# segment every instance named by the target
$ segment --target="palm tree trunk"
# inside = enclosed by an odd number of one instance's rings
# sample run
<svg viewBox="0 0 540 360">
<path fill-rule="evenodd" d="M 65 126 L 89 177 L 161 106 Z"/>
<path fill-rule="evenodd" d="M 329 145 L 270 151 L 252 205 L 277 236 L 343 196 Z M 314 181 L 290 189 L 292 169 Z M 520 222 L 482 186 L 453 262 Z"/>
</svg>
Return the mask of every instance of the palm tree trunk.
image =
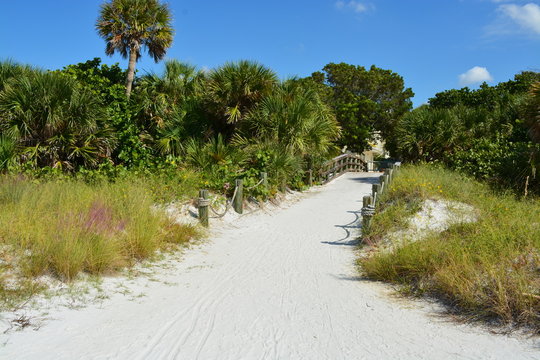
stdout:
<svg viewBox="0 0 540 360">
<path fill-rule="evenodd" d="M 133 81 L 134 81 L 135 68 L 137 60 L 137 50 L 132 47 L 130 50 L 130 54 L 126 84 L 126 94 L 129 99 L 131 93 Z"/>
</svg>

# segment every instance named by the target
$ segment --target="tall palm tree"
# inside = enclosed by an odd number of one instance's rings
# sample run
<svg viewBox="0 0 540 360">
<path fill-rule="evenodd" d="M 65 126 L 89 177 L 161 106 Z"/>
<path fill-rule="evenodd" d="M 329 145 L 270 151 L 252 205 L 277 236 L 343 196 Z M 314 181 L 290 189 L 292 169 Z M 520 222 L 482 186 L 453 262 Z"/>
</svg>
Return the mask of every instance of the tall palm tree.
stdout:
<svg viewBox="0 0 540 360">
<path fill-rule="evenodd" d="M 99 34 L 106 42 L 106 54 L 110 56 L 119 51 L 123 58 L 129 58 L 128 72 L 126 83 L 126 95 L 130 96 L 134 78 L 136 62 L 141 56 L 142 51 L 145 47 L 149 55 L 157 62 L 164 58 L 167 50 L 172 44 L 174 33 L 172 26 L 172 16 L 168 5 L 160 3 L 159 0 L 112 0 L 101 6 L 100 15 L 95 26 Z"/>
</svg>

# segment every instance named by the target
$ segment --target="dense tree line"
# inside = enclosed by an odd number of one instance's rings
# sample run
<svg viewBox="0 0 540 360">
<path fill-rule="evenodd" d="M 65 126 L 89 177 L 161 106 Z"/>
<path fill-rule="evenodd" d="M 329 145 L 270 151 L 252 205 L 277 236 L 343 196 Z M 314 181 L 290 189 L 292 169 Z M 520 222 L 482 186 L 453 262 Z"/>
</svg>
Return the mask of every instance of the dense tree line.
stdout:
<svg viewBox="0 0 540 360">
<path fill-rule="evenodd" d="M 127 69 L 102 64 L 99 58 L 53 71 L 47 71 L 7 61 L 0 62 L 0 170 L 71 173 L 96 171 L 114 175 L 120 169 L 178 167 L 189 166 L 201 170 L 210 185 L 219 188 L 239 176 L 250 179 L 259 171 L 266 170 L 275 184 L 299 184 L 305 167 L 314 167 L 346 145 L 350 150 L 361 151 L 367 147 L 374 131 L 378 131 L 388 138 L 392 136 L 397 119 L 411 108 L 412 91 L 404 87 L 403 79 L 396 73 L 373 66 L 369 69 L 349 64 L 329 64 L 308 78 L 281 81 L 273 70 L 255 62 L 245 61 L 230 62 L 205 72 L 192 65 L 175 60 L 166 61 L 162 74 L 149 73 L 136 76 L 136 62 L 146 53 L 157 62 L 164 57 L 173 40 L 172 14 L 168 5 L 158 0 L 107 0 L 100 7 L 95 27 L 98 34 L 105 42 L 105 54 L 112 55 L 118 53 L 128 61 Z"/>
<path fill-rule="evenodd" d="M 413 93 L 398 73 L 373 66 L 369 68 L 343 63 L 330 63 L 308 77 L 280 80 L 275 72 L 263 65 L 250 61 L 230 62 L 209 71 L 203 71 L 192 65 L 176 60 L 167 61 L 161 74 L 152 73 L 136 76 L 136 63 L 145 51 L 156 61 L 163 59 L 173 40 L 172 16 L 169 7 L 158 0 L 108 0 L 101 6 L 95 29 L 105 41 L 107 55 L 118 53 L 129 60 L 127 69 L 103 64 L 99 58 L 53 71 L 47 71 L 8 61 L 0 62 L 0 171 L 77 172 L 91 170 L 115 174 L 118 168 L 154 168 L 190 166 L 202 170 L 211 186 L 218 188 L 241 176 L 249 180 L 259 171 L 268 171 L 274 184 L 299 184 L 304 170 L 339 152 L 340 147 L 359 152 L 369 148 L 375 134 L 381 135 L 392 155 L 407 161 L 439 162 L 498 184 L 509 185 L 519 189 L 527 184 L 539 188 L 536 167 L 539 161 L 540 121 L 540 74 L 533 72 L 523 72 L 510 81 L 491 86 L 484 84 L 477 90 L 466 88 L 438 93 L 425 105 L 411 111 Z"/>
<path fill-rule="evenodd" d="M 525 188 L 539 190 L 539 182 L 535 171 L 539 163 L 538 124 L 540 105 L 538 94 L 540 73 L 532 72 L 524 72 L 516 75 L 514 79 L 494 86 L 483 84 L 476 91 L 466 88 L 449 90 L 437 94 L 429 100 L 429 104 L 420 107 L 403 116 L 398 122 L 395 129 L 396 154 L 407 161 L 440 162 L 454 169 L 468 173 L 497 185 L 510 186 L 521 192 Z"/>
<path fill-rule="evenodd" d="M 43 71 L 7 61 L 0 63 L 0 128 L 2 132 L 2 162 L 5 167 L 41 168 L 47 167 L 74 171 L 81 168 L 96 168 L 107 165 L 141 166 L 183 158 L 188 158 L 196 152 L 204 154 L 218 166 L 228 161 L 226 154 L 235 152 L 227 149 L 221 156 L 205 145 L 215 142 L 226 148 L 233 147 L 244 152 L 243 160 L 235 162 L 235 166 L 241 166 L 242 162 L 255 163 L 264 154 L 283 154 L 295 160 L 288 160 L 299 167 L 306 156 L 313 154 L 323 157 L 333 151 L 335 140 L 339 137 L 340 129 L 331 110 L 320 98 L 318 93 L 293 81 L 280 82 L 273 71 L 257 63 L 246 61 L 226 64 L 207 73 L 198 70 L 193 66 L 173 60 L 166 63 L 163 74 L 148 74 L 135 78 L 133 90 L 128 99 L 124 84 L 126 72 L 118 66 L 103 65 L 99 58 L 84 63 L 68 66 L 60 71 Z M 256 144 L 257 151 L 249 152 Z"/>
</svg>

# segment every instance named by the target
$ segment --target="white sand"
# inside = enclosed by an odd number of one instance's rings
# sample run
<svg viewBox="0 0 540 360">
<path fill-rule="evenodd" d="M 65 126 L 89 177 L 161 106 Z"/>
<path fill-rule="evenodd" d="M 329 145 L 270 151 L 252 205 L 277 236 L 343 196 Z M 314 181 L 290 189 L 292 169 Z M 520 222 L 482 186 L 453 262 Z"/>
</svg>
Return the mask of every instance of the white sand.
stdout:
<svg viewBox="0 0 540 360">
<path fill-rule="evenodd" d="M 358 232 L 358 218 L 362 197 L 372 189 L 368 180 L 375 180 L 372 174 L 347 174 L 322 188 L 304 195 L 304 199 L 272 214 L 261 212 L 241 217 L 218 232 L 215 227 L 211 242 L 187 253 L 183 261 L 174 263 L 174 269 L 161 270 L 159 283 L 143 278 L 125 282 L 134 294 L 142 292 L 146 295 L 140 298 L 116 293 L 109 299 L 79 310 L 60 308 L 51 310 L 50 318 L 37 332 L 29 328 L 4 335 L 1 340 L 6 343 L 0 350 L 0 359 L 540 359 L 539 340 L 495 335 L 475 326 L 457 325 L 438 315 L 439 309 L 428 303 L 394 298 L 386 285 L 359 280 L 354 265 L 354 238 Z"/>
<path fill-rule="evenodd" d="M 422 240 L 432 233 L 439 233 L 447 230 L 450 226 L 455 224 L 476 222 L 477 218 L 474 208 L 470 205 L 454 201 L 445 200 L 441 199 L 437 200 L 428 199 L 423 202 L 421 209 L 407 220 L 407 228 L 398 230 L 387 235 L 372 248 L 377 251 L 391 252 L 401 247 L 406 244 Z M 369 251 L 362 253 L 362 256 L 369 255 Z"/>
</svg>

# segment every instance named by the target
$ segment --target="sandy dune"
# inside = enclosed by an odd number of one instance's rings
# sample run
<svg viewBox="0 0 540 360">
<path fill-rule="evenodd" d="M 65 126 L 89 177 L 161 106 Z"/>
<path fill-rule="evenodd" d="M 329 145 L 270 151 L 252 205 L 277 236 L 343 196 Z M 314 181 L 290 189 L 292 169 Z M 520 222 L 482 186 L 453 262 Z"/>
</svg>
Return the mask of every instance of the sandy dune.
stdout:
<svg viewBox="0 0 540 360">
<path fill-rule="evenodd" d="M 134 292 L 142 292 L 146 296 L 135 299 L 117 293 L 99 305 L 95 304 L 80 310 L 56 309 L 50 314 L 52 318 L 38 332 L 29 329 L 4 335 L 0 359 L 540 359 L 539 340 L 494 335 L 477 327 L 457 325 L 438 315 L 436 306 L 395 298 L 386 285 L 359 280 L 354 265 L 354 238 L 358 231 L 358 213 L 363 195 L 370 192 L 371 182 L 378 174 L 347 174 L 327 185 L 304 195 L 303 199 L 273 213 L 258 212 L 244 216 L 214 233 L 210 242 L 187 253 L 183 261 L 176 263 L 173 270 L 163 271 L 159 282 L 138 279 L 128 284 Z"/>
</svg>

